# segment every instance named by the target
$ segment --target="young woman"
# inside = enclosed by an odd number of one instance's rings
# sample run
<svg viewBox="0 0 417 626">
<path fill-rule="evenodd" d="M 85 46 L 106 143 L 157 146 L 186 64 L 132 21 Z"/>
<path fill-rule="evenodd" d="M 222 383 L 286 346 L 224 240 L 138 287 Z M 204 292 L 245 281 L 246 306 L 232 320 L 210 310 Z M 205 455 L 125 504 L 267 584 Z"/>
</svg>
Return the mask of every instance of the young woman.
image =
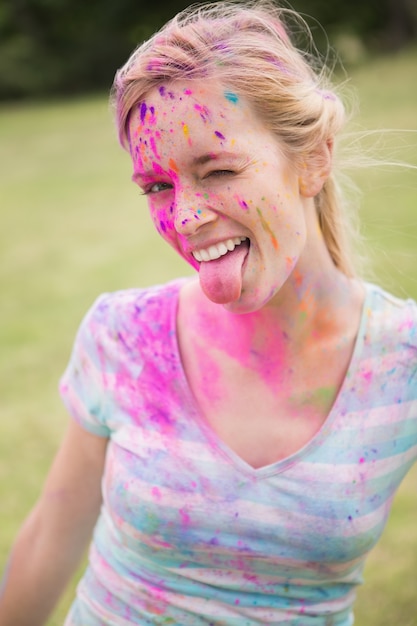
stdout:
<svg viewBox="0 0 417 626">
<path fill-rule="evenodd" d="M 115 78 L 114 97 L 121 142 L 132 156 L 134 182 L 147 197 L 152 219 L 161 236 L 196 270 L 196 276 L 145 290 L 135 289 L 101 296 L 83 321 L 60 390 L 73 418 L 41 497 L 15 542 L 0 604 L 0 626 L 42 625 L 79 560 L 94 528 L 87 570 L 81 581 L 65 626 L 140 625 L 352 625 L 355 587 L 361 583 L 364 560 L 382 532 L 395 491 L 417 455 L 417 304 L 401 301 L 355 276 L 348 240 L 349 232 L 333 166 L 336 140 L 346 118 L 342 102 L 294 46 L 283 21 L 287 13 L 267 4 L 220 3 L 182 13 L 134 53 Z"/>
</svg>

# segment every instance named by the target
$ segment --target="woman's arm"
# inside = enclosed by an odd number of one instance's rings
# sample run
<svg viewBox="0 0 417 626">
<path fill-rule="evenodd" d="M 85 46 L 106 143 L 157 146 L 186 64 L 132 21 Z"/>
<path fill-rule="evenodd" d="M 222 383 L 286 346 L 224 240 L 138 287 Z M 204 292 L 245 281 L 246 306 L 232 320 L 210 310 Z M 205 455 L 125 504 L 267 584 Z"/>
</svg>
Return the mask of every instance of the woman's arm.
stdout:
<svg viewBox="0 0 417 626">
<path fill-rule="evenodd" d="M 53 463 L 40 498 L 24 523 L 15 541 L 0 590 L 0 626 L 40 626 L 44 624 L 77 567 L 83 555 L 99 513 L 101 502 L 101 481 L 104 465 L 107 439 L 89 433 L 72 420 L 69 425 L 65 437 Z"/>
</svg>

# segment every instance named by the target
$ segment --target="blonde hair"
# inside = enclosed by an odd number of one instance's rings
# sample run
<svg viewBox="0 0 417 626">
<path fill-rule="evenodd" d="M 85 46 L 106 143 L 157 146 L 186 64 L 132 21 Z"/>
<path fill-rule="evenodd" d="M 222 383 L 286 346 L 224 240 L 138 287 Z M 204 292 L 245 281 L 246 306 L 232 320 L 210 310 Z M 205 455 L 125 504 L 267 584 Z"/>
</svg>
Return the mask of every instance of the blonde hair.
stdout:
<svg viewBox="0 0 417 626">
<path fill-rule="evenodd" d="M 346 123 L 345 108 L 340 98 L 330 86 L 326 68 L 317 69 L 312 56 L 300 50 L 291 42 L 289 21 L 300 24 L 311 40 L 309 30 L 303 19 L 293 11 L 275 6 L 270 0 L 256 0 L 252 2 L 219 2 L 191 7 L 178 14 L 150 39 L 137 48 L 126 63 L 116 74 L 112 92 L 112 99 L 116 114 L 120 142 L 127 150 L 129 117 L 133 107 L 143 100 L 151 89 L 161 84 L 178 80 L 217 79 L 226 87 L 246 99 L 265 124 L 278 138 L 288 157 L 300 171 L 309 161 L 316 159 L 315 167 L 320 168 L 320 147 L 326 142 L 333 142 Z M 350 247 L 352 226 L 333 170 L 315 201 L 320 225 L 326 245 L 336 267 L 350 277 L 355 274 Z"/>
</svg>

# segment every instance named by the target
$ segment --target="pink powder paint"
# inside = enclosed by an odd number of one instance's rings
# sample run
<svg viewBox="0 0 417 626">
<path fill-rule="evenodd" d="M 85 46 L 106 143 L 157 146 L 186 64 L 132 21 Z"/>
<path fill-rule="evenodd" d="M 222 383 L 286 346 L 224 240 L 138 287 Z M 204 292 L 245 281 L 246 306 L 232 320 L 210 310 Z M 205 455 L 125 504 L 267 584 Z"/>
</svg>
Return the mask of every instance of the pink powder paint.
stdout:
<svg viewBox="0 0 417 626">
<path fill-rule="evenodd" d="M 370 370 L 367 371 L 362 373 L 362 378 L 366 380 L 367 382 L 371 382 L 373 377 L 373 372 Z"/>
<path fill-rule="evenodd" d="M 160 159 L 160 155 L 158 153 L 156 144 L 154 136 L 151 136 L 150 140 L 150 144 L 152 151 L 157 159 Z"/>
<path fill-rule="evenodd" d="M 265 332 L 257 339 L 258 320 L 256 313 L 247 313 L 242 321 L 237 315 L 233 323 L 234 333 L 228 335 L 227 346 L 223 341 L 219 346 L 219 338 L 221 334 L 217 325 L 213 324 L 209 318 L 202 315 L 196 328 L 197 333 L 200 324 L 202 334 L 210 336 L 210 344 L 220 350 L 225 352 L 229 357 L 237 361 L 245 368 L 259 370 L 261 377 L 269 387 L 277 388 L 276 371 L 283 368 L 285 362 L 286 344 L 285 336 L 277 328 L 272 318 L 270 325 L 268 319 L 265 320 Z M 257 354 L 266 354 L 266 342 L 273 342 L 274 350 L 269 350 L 269 359 L 262 359 L 260 363 Z M 207 365 L 207 357 L 202 361 Z"/>
<path fill-rule="evenodd" d="M 244 199 L 237 195 L 234 196 L 234 197 L 237 201 L 240 207 L 245 210 L 249 210 L 249 206 Z"/>
<path fill-rule="evenodd" d="M 161 494 L 160 490 L 156 487 L 153 487 L 151 491 L 152 496 L 156 498 L 154 499 L 161 500 Z"/>
<path fill-rule="evenodd" d="M 178 510 L 181 518 L 182 523 L 184 526 L 188 526 L 189 525 L 191 520 L 189 515 L 185 509 L 186 508 L 182 508 Z"/>
<path fill-rule="evenodd" d="M 210 119 L 210 112 L 207 106 L 203 105 L 196 104 L 195 103 L 194 108 L 198 113 L 199 111 L 200 116 L 204 123 L 206 123 L 211 120 Z"/>
</svg>

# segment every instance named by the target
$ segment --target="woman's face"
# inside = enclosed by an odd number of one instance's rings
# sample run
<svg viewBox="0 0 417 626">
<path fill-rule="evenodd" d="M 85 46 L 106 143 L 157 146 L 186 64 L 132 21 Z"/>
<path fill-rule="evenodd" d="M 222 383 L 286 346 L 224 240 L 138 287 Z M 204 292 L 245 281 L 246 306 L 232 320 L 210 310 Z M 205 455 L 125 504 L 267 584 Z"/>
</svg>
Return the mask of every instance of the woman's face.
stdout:
<svg viewBox="0 0 417 626">
<path fill-rule="evenodd" d="M 159 233 L 188 262 L 199 272 L 201 288 L 209 299 L 237 312 L 247 312 L 257 310 L 273 299 L 292 272 L 304 248 L 306 237 L 304 198 L 300 192 L 298 175 L 285 158 L 277 140 L 263 125 L 245 100 L 217 83 L 201 81 L 169 84 L 153 89 L 132 113 L 129 128 L 130 150 L 134 167 L 133 179 L 147 196 L 152 219 Z"/>
</svg>

